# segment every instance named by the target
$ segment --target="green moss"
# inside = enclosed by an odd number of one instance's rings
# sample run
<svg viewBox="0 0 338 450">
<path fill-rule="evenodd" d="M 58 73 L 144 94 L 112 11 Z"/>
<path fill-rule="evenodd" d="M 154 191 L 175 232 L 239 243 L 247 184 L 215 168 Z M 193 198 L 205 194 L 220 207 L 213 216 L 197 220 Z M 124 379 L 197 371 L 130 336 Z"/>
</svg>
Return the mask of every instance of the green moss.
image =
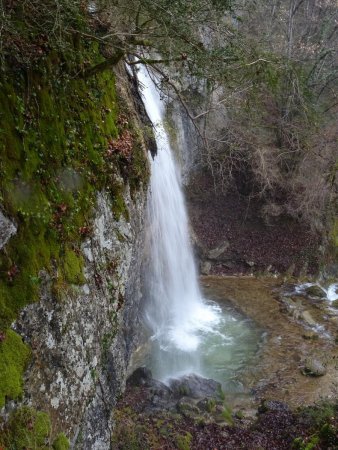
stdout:
<svg viewBox="0 0 338 450">
<path fill-rule="evenodd" d="M 0 438 L 4 441 L 0 441 L 6 448 L 16 450 L 26 449 L 45 450 L 49 448 L 48 443 L 48 439 L 51 429 L 50 419 L 46 413 L 37 411 L 29 407 L 25 406 L 18 409 L 12 413 L 5 429 L 4 435 Z"/>
<path fill-rule="evenodd" d="M 192 435 L 188 432 L 186 434 L 182 435 L 178 435 L 176 438 L 176 444 L 178 449 L 181 450 L 190 450 L 191 448 Z"/>
<path fill-rule="evenodd" d="M 53 446 L 52 446 L 54 450 L 67 450 L 70 448 L 70 444 L 68 439 L 64 433 L 60 433 L 56 438 L 53 443 Z"/>
<path fill-rule="evenodd" d="M 0 408 L 4 406 L 6 398 L 15 399 L 21 396 L 23 390 L 22 383 L 22 375 L 29 359 L 30 353 L 28 346 L 24 344 L 20 336 L 11 330 L 7 330 L 4 339 L 0 344 Z"/>
<path fill-rule="evenodd" d="M 309 441 L 305 441 L 301 438 L 296 438 L 293 443 L 292 445 L 292 449 L 297 450 L 312 450 L 316 448 L 319 441 L 319 437 L 315 435 L 316 436 L 312 436 Z"/>
<path fill-rule="evenodd" d="M 129 212 L 127 208 L 124 200 L 122 188 L 120 186 L 116 188 L 115 188 L 111 195 L 112 203 L 112 209 L 116 220 L 119 220 L 122 215 L 128 222 L 129 220 Z"/>
<path fill-rule="evenodd" d="M 64 268 L 64 274 L 66 281 L 72 284 L 84 284 L 85 280 L 83 273 L 83 257 L 74 252 L 74 251 L 67 248 L 65 252 L 63 268 Z"/>
<path fill-rule="evenodd" d="M 97 42 L 86 44 L 77 36 L 69 41 L 62 51 L 56 49 L 45 54 L 28 69 L 3 67 L 0 77 L 0 205 L 17 224 L 18 232 L 0 253 L 0 333 L 8 329 L 23 306 L 39 300 L 41 270 L 49 273 L 54 279 L 53 293 L 61 300 L 62 294 L 70 284 L 81 284 L 85 282 L 83 271 L 83 259 L 78 250 L 85 235 L 83 229 L 90 228 L 98 191 L 107 190 L 110 194 L 115 217 L 130 220 L 123 196 L 127 182 L 134 189 L 144 181 L 147 170 L 147 158 L 143 153 L 136 130 L 132 156 L 130 160 L 119 154 L 106 155 L 110 144 L 123 131 L 117 120 L 119 108 L 117 103 L 114 74 L 110 70 L 86 80 L 74 76 L 78 69 L 87 65 L 94 65 L 102 60 Z M 21 376 L 29 355 L 28 349 L 14 332 L 8 330 L 6 339 L 0 345 L 0 407 L 4 404 L 6 397 L 16 398 L 22 394 Z M 59 270 L 55 281 L 55 268 Z"/>
<path fill-rule="evenodd" d="M 9 68 L 0 78 L 0 200 L 8 215 L 12 216 L 18 226 L 18 234 L 9 241 L 4 252 L 0 252 L 0 331 L 8 328 L 22 307 L 37 300 L 39 295 L 39 272 L 43 269 L 49 272 L 55 264 L 60 267 L 66 281 L 73 283 L 83 283 L 82 258 L 67 250 L 70 244 L 78 247 L 82 238 L 81 229 L 90 222 L 96 199 L 96 191 L 113 184 L 118 172 L 118 161 L 112 169 L 105 164 L 105 153 L 109 142 L 118 135 L 116 120 L 118 107 L 115 92 L 115 78 L 111 71 L 89 80 L 75 79 L 60 71 L 60 54 L 57 58 L 54 52 L 44 58 L 39 66 L 25 74 L 18 71 L 12 74 Z M 69 68 L 79 65 L 79 59 L 94 63 L 101 59 L 97 45 L 81 46 L 76 53 L 76 61 L 71 59 L 75 54 L 66 58 Z M 113 197 L 117 215 L 127 215 L 123 199 L 119 194 Z M 29 82 L 29 93 L 27 89 L 27 78 Z M 14 270 L 14 276 L 8 275 Z"/>
</svg>

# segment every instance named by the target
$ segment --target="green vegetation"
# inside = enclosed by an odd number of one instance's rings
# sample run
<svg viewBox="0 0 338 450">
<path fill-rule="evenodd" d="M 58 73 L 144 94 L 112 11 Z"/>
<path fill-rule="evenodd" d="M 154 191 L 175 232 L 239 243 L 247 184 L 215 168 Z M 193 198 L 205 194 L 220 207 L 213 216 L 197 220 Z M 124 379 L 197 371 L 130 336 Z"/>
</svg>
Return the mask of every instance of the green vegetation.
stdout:
<svg viewBox="0 0 338 450">
<path fill-rule="evenodd" d="M 85 280 L 83 273 L 83 257 L 75 253 L 76 252 L 67 248 L 65 251 L 64 260 L 64 272 L 65 278 L 68 283 L 75 284 L 84 284 Z"/>
<path fill-rule="evenodd" d="M 183 435 L 177 435 L 176 440 L 177 448 L 180 450 L 190 450 L 191 448 L 192 435 L 188 432 Z"/>
<path fill-rule="evenodd" d="M 70 446 L 69 441 L 64 433 L 58 433 L 51 446 L 51 440 L 52 430 L 51 421 L 47 413 L 37 411 L 32 407 L 24 406 L 12 412 L 0 436 L 0 449 L 2 445 L 7 450 L 20 450 L 24 449 L 45 450 L 69 450 Z"/>
<path fill-rule="evenodd" d="M 313 406 L 302 408 L 298 411 L 304 423 L 311 428 L 313 434 L 309 437 L 304 439 L 299 437 L 294 440 L 292 448 L 299 450 L 313 450 L 318 445 L 322 448 L 335 448 L 338 444 L 338 430 L 337 421 L 338 405 L 335 403 L 331 403 L 327 401 L 322 402 Z"/>
<path fill-rule="evenodd" d="M 22 385 L 22 374 L 26 367 L 30 355 L 30 351 L 26 344 L 23 343 L 21 337 L 11 330 L 8 330 L 4 336 L 0 346 L 0 408 L 4 407 L 6 398 L 17 399 L 22 393 L 23 386 Z"/>
<path fill-rule="evenodd" d="M 56 438 L 53 443 L 52 448 L 53 446 L 53 450 L 67 450 L 70 448 L 70 444 L 68 439 L 64 433 L 60 433 Z"/>
<path fill-rule="evenodd" d="M 124 184 L 128 181 L 135 191 L 148 178 L 147 163 L 137 135 L 132 124 L 118 121 L 118 108 L 115 90 L 115 79 L 113 73 L 105 72 L 90 80 L 74 79 L 58 65 L 68 57 L 74 57 L 74 53 L 58 56 L 54 52 L 41 59 L 34 69 L 12 73 L 9 67 L 0 80 L 2 113 L 0 117 L 0 199 L 8 215 L 13 217 L 18 226 L 18 234 L 12 238 L 0 256 L 0 329 L 5 330 L 16 317 L 19 310 L 25 305 L 38 299 L 41 270 L 52 271 L 52 262 L 62 268 L 55 283 L 61 287 L 63 283 L 80 284 L 84 282 L 83 261 L 78 249 L 81 241 L 88 233 L 98 190 L 103 189 L 111 196 L 113 211 L 118 220 L 122 214 L 128 220 L 128 212 L 123 199 Z M 96 43 L 80 47 L 75 60 L 67 60 L 67 66 L 75 67 L 79 61 L 96 61 L 101 59 Z M 128 129 L 130 155 L 123 154 L 123 132 Z M 26 76 L 29 80 L 29 91 L 26 85 Z"/>
<path fill-rule="evenodd" d="M 315 449 L 319 441 L 319 440 L 318 436 L 314 436 L 305 442 L 304 441 L 302 438 L 297 438 L 294 440 L 292 448 L 296 450 L 311 450 Z"/>
<path fill-rule="evenodd" d="M 29 407 L 25 406 L 18 409 L 12 413 L 3 434 L 0 437 L 0 444 L 9 450 L 20 450 L 24 448 L 28 449 L 43 450 L 47 450 L 51 447 L 48 446 L 48 440 L 51 429 L 50 419 L 46 413 L 39 412 Z M 60 449 L 67 447 L 59 447 Z"/>
</svg>

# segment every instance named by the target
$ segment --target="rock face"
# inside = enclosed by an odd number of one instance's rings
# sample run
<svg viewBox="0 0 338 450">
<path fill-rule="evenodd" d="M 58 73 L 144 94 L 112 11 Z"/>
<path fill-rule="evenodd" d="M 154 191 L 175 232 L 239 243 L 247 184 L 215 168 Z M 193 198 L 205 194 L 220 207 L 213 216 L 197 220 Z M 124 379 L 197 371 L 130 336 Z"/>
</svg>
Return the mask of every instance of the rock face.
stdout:
<svg viewBox="0 0 338 450">
<path fill-rule="evenodd" d="M 144 217 L 147 192 L 147 177 L 140 171 L 147 172 L 147 150 L 156 151 L 152 143 L 142 136 L 142 127 L 149 124 L 139 104 L 139 99 L 135 99 L 123 68 L 116 73 L 119 100 L 129 112 L 129 119 L 138 134 L 138 140 L 134 142 L 138 158 L 143 158 L 134 173 L 128 165 L 129 173 L 115 163 L 113 180 L 121 190 L 112 192 L 104 183 L 97 187 L 91 180 L 94 202 L 93 217 L 89 214 L 86 220 L 90 221 L 81 236 L 73 253 L 81 258 L 81 277 L 73 281 L 61 276 L 63 269 L 58 261 L 52 257 L 49 269 L 41 269 L 38 277 L 37 302 L 29 298 L 12 327 L 31 348 L 31 359 L 23 380 L 24 395 L 15 401 L 8 400 L 1 412 L 0 421 L 9 417 L 11 412 L 25 405 L 44 412 L 52 423 L 51 443 L 61 430 L 70 439 L 72 449 L 104 450 L 110 448 L 112 420 L 111 414 L 117 398 L 125 388 L 129 360 L 139 338 L 139 307 L 141 299 L 141 266 L 143 259 L 144 231 Z M 16 231 L 16 226 L 0 212 L 0 250 Z"/>
<path fill-rule="evenodd" d="M 6 218 L 0 210 L 0 250 L 4 247 L 10 238 L 10 237 L 16 233 L 16 226 L 7 218 Z"/>
<path fill-rule="evenodd" d="M 103 193 L 98 194 L 93 236 L 84 242 L 83 251 L 86 261 L 85 268 L 86 284 L 67 288 L 56 296 L 52 290 L 51 275 L 42 274 L 41 301 L 24 308 L 15 327 L 31 346 L 33 355 L 33 362 L 26 374 L 26 393 L 33 406 L 48 412 L 59 427 L 72 437 L 74 448 L 85 449 L 108 449 L 110 437 L 110 417 L 116 397 L 124 388 L 128 363 L 136 339 L 138 304 L 140 300 L 140 265 L 142 248 L 143 218 L 145 195 L 140 192 L 132 201 L 127 188 L 125 198 L 131 220 L 127 222 L 124 216 L 115 221 L 107 196 Z"/>
</svg>

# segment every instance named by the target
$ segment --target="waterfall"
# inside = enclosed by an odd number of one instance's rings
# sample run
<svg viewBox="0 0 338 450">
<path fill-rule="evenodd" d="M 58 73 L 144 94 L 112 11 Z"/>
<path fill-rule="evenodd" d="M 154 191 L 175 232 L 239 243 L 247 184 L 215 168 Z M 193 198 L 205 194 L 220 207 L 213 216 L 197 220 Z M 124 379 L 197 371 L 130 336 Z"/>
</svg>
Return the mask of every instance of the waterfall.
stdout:
<svg viewBox="0 0 338 450">
<path fill-rule="evenodd" d="M 153 347 L 151 365 L 155 376 L 162 379 L 187 372 L 200 372 L 200 358 L 198 350 L 202 338 L 201 331 L 218 320 L 215 310 L 204 302 L 200 290 L 189 237 L 188 218 L 180 182 L 179 170 L 174 160 L 167 134 L 163 125 L 164 107 L 157 89 L 144 68 L 138 73 L 138 79 L 143 87 L 142 92 L 147 112 L 154 126 L 158 152 L 157 156 L 151 162 L 151 176 L 148 203 L 148 218 L 150 249 L 150 266 L 146 275 L 148 283 L 148 295 L 145 316 L 152 335 L 151 339 Z"/>
</svg>

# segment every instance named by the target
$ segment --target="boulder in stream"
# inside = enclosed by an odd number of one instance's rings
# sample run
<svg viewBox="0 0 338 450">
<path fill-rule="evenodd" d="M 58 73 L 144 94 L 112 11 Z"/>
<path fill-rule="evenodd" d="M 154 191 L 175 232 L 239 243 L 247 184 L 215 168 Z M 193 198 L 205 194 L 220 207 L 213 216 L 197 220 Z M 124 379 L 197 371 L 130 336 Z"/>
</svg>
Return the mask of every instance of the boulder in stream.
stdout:
<svg viewBox="0 0 338 450">
<path fill-rule="evenodd" d="M 305 290 L 307 296 L 322 299 L 326 297 L 326 295 L 324 291 L 320 286 L 316 285 L 314 285 L 307 287 Z"/>
<path fill-rule="evenodd" d="M 327 371 L 324 364 L 318 359 L 314 357 L 308 357 L 304 362 L 303 366 L 301 370 L 303 374 L 303 375 L 315 377 L 319 377 L 325 375 Z"/>
</svg>

